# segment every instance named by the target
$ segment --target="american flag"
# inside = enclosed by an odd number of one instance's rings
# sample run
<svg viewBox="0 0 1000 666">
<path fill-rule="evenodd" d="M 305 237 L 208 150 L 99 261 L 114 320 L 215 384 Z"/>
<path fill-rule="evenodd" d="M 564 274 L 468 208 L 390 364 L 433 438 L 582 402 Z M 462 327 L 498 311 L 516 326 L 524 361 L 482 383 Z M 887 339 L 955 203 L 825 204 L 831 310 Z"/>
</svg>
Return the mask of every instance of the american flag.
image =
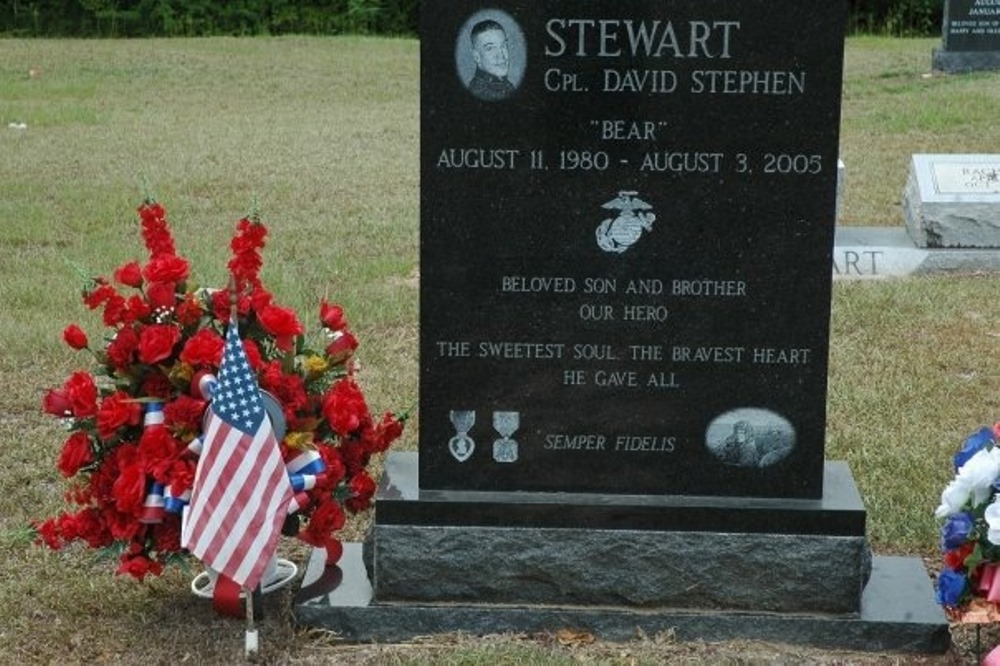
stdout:
<svg viewBox="0 0 1000 666">
<path fill-rule="evenodd" d="M 259 386 L 247 360 L 234 317 L 228 331 L 217 385 L 213 394 L 208 421 L 204 434 L 204 445 L 197 467 L 189 510 L 182 531 L 182 544 L 207 566 L 247 588 L 253 589 L 260 582 L 269 559 L 275 552 L 288 505 L 293 494 L 270 421 L 266 414 Z"/>
</svg>

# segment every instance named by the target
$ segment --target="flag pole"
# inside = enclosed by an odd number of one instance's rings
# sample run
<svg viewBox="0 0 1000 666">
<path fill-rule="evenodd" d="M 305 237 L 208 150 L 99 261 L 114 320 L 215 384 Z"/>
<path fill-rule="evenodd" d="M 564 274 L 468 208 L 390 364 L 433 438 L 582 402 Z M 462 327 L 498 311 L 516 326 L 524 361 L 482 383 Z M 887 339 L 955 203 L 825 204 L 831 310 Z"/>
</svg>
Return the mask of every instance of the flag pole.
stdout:
<svg viewBox="0 0 1000 666">
<path fill-rule="evenodd" d="M 247 626 L 245 646 L 245 655 L 247 659 L 257 656 L 257 652 L 259 645 L 257 638 L 257 627 L 254 626 L 253 619 L 253 590 L 247 587 L 243 587 L 243 593 L 246 597 L 247 603 Z"/>
<path fill-rule="evenodd" d="M 243 587 L 246 605 L 245 655 L 248 660 L 258 654 L 259 648 L 258 632 L 255 626 L 254 611 L 254 602 L 253 591 L 247 587 Z M 230 275 L 230 326 L 238 326 L 238 305 L 237 282 L 235 276 Z"/>
</svg>

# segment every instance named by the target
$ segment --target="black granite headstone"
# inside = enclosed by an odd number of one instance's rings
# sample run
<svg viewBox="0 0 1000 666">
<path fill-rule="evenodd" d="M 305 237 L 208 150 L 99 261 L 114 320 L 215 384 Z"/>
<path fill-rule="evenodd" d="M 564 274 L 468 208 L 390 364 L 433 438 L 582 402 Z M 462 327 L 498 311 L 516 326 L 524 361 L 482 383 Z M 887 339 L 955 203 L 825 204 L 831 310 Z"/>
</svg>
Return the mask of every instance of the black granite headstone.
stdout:
<svg viewBox="0 0 1000 666">
<path fill-rule="evenodd" d="M 420 486 L 426 489 L 750 496 L 817 498 L 822 494 L 829 315 L 845 3 L 761 0 L 680 2 L 495 0 L 485 10 L 480 2 L 426 2 L 422 9 Z"/>
<path fill-rule="evenodd" d="M 486 10 L 478 0 L 434 0 L 422 4 L 421 397 L 419 453 L 396 451 L 387 456 L 373 527 L 363 549 L 348 544 L 336 575 L 326 575 L 325 554 L 315 554 L 295 607 L 300 621 L 331 627 L 348 639 L 385 641 L 444 631 L 535 632 L 571 627 L 616 639 L 670 629 L 686 639 L 765 638 L 879 649 L 946 650 L 948 627 L 919 560 L 873 562 L 865 533 L 865 509 L 846 463 L 823 460 L 829 309 L 845 3 L 818 0 L 494 0 Z"/>
<path fill-rule="evenodd" d="M 935 69 L 951 72 L 957 72 L 1000 68 L 1000 4 L 995 0 L 946 0 L 945 4 L 942 31 L 942 49 L 935 50 L 933 56 L 933 65 Z"/>
</svg>

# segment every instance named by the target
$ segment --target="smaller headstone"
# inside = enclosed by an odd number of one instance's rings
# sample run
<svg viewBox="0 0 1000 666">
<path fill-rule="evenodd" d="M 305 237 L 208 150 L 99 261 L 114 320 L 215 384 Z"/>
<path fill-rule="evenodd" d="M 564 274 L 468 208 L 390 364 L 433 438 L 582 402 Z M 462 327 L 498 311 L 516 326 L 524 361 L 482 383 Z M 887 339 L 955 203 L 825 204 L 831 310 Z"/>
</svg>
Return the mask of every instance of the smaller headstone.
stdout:
<svg viewBox="0 0 1000 666">
<path fill-rule="evenodd" d="M 956 154 L 946 155 L 918 154 L 913 156 L 903 200 L 906 227 L 917 246 L 925 248 L 1000 248 L 1000 154 Z"/>
<path fill-rule="evenodd" d="M 943 31 L 943 48 L 934 50 L 932 64 L 934 69 L 952 73 L 982 70 L 1000 69 L 1000 7 L 995 0 L 946 0 L 944 10 Z"/>
</svg>

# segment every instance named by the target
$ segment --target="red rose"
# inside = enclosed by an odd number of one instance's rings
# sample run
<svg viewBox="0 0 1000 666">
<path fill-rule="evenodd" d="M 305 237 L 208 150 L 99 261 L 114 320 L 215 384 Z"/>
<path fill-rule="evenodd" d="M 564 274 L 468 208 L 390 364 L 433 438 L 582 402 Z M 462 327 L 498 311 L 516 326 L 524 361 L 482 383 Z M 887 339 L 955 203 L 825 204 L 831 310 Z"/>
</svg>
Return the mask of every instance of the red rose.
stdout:
<svg viewBox="0 0 1000 666">
<path fill-rule="evenodd" d="M 80 468 L 94 461 L 94 457 L 90 439 L 86 433 L 77 431 L 66 440 L 58 460 L 57 467 L 64 477 L 70 478 L 77 473 Z"/>
<path fill-rule="evenodd" d="M 349 379 L 342 379 L 334 385 L 324 398 L 322 409 L 323 414 L 332 429 L 342 437 L 347 437 L 361 427 L 366 421 L 370 421 L 370 415 L 362 393 L 355 383 Z"/>
<path fill-rule="evenodd" d="M 80 371 L 72 373 L 64 385 L 63 390 L 70 404 L 70 409 L 75 418 L 87 418 L 97 413 L 97 388 L 94 379 L 89 373 Z"/>
<path fill-rule="evenodd" d="M 160 308 L 168 310 L 173 309 L 176 304 L 176 285 L 172 282 L 156 282 L 149 285 L 147 289 L 147 297 L 151 308 L 155 309 Z"/>
<path fill-rule="evenodd" d="M 336 333 L 333 339 L 327 347 L 326 352 L 330 359 L 330 363 L 337 364 L 342 363 L 349 359 L 357 348 L 359 344 L 353 334 L 346 330 L 341 330 Z"/>
<path fill-rule="evenodd" d="M 72 404 L 65 389 L 49 389 L 43 398 L 43 412 L 59 417 L 67 417 L 72 415 Z"/>
<path fill-rule="evenodd" d="M 151 364 L 167 359 L 171 356 L 174 346 L 180 341 L 182 336 L 181 332 L 176 326 L 167 324 L 157 324 L 144 327 L 139 334 L 138 351 L 139 360 L 144 363 Z"/>
<path fill-rule="evenodd" d="M 80 327 L 75 324 L 71 324 L 64 329 L 63 335 L 63 339 L 72 349 L 79 350 L 85 349 L 89 346 L 89 342 L 85 332 Z"/>
<path fill-rule="evenodd" d="M 121 469 L 118 477 L 113 484 L 112 491 L 114 495 L 115 505 L 120 512 L 127 514 L 138 515 L 142 509 L 146 493 L 146 476 L 138 464 L 133 464 Z"/>
<path fill-rule="evenodd" d="M 137 426 L 141 421 L 141 407 L 139 403 L 133 401 L 130 396 L 122 391 L 118 391 L 104 399 L 97 413 L 97 425 L 99 437 L 106 440 L 113 437 L 119 429 L 125 426 Z"/>
<path fill-rule="evenodd" d="M 185 258 L 170 254 L 164 254 L 153 257 L 143 270 L 143 275 L 148 282 L 182 282 L 188 277 L 190 270 L 189 262 Z"/>
<path fill-rule="evenodd" d="M 276 338 L 275 342 L 279 349 L 286 352 L 292 350 L 292 337 L 302 334 L 303 329 L 294 310 L 271 304 L 265 307 L 257 314 L 263 329 Z"/>
<path fill-rule="evenodd" d="M 320 319 L 323 326 L 333 331 L 337 331 L 347 326 L 347 322 L 344 318 L 344 312 L 342 307 L 338 305 L 330 305 L 324 298 L 320 305 Z"/>
<path fill-rule="evenodd" d="M 956 571 L 961 570 L 964 566 L 965 560 L 971 555 L 975 548 L 975 544 L 971 542 L 967 542 L 958 548 L 946 551 L 943 558 L 945 566 Z"/>
<path fill-rule="evenodd" d="M 215 367 L 220 366 L 224 344 L 224 340 L 219 334 L 210 329 L 201 329 L 187 340 L 180 353 L 180 360 L 193 366 L 204 365 Z"/>
<path fill-rule="evenodd" d="M 133 355 L 138 346 L 138 337 L 134 329 L 130 326 L 125 326 L 118 330 L 106 349 L 108 359 L 116 370 L 126 370 L 133 362 Z"/>
<path fill-rule="evenodd" d="M 124 264 L 114 271 L 114 279 L 121 284 L 135 288 L 141 287 L 143 282 L 141 267 L 137 261 L 133 261 Z"/>
</svg>

